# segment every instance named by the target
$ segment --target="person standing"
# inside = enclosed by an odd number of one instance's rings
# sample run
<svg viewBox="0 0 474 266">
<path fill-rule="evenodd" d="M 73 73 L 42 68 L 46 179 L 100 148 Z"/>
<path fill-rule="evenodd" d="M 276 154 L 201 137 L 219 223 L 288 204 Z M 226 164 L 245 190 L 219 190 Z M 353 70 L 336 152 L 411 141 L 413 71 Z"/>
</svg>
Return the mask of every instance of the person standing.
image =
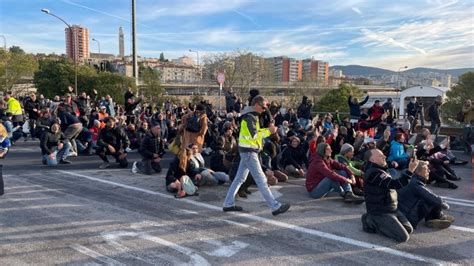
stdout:
<svg viewBox="0 0 474 266">
<path fill-rule="evenodd" d="M 25 111 L 28 115 L 29 121 L 29 126 L 31 138 L 34 139 L 35 137 L 39 137 L 40 136 L 36 134 L 36 127 L 37 121 L 39 114 L 40 108 L 40 104 L 36 97 L 36 96 L 33 92 L 25 103 L 24 106 Z"/>
<path fill-rule="evenodd" d="M 263 149 L 263 138 L 267 137 L 271 134 L 276 133 L 277 129 L 273 123 L 269 124 L 268 128 L 260 128 L 259 115 L 265 111 L 267 103 L 263 96 L 258 95 L 254 97 L 251 102 L 251 106 L 245 108 L 242 113 L 242 117 L 240 125 L 239 144 L 239 151 L 241 159 L 237 173 L 227 193 L 223 206 L 223 212 L 230 212 L 232 211 L 237 212 L 243 211 L 242 207 L 235 205 L 235 197 L 240 187 L 246 180 L 250 172 L 259 190 L 271 209 L 274 216 L 285 212 L 290 208 L 290 204 L 282 204 L 275 199 L 268 186 L 266 181 L 265 174 L 262 169 L 260 162 L 258 153 Z"/>
<path fill-rule="evenodd" d="M 430 129 L 431 133 L 437 137 L 439 133 L 441 126 L 441 112 L 440 108 L 443 103 L 443 101 L 442 96 L 437 96 L 435 102 L 429 107 L 428 114 L 431 124 Z"/>
<path fill-rule="evenodd" d="M 208 118 L 206 114 L 206 109 L 204 105 L 200 104 L 196 106 L 196 110 L 182 117 L 182 124 L 179 130 L 182 137 L 182 142 L 181 146 L 182 150 L 191 144 L 196 144 L 201 153 L 205 138 L 208 128 Z"/>
</svg>

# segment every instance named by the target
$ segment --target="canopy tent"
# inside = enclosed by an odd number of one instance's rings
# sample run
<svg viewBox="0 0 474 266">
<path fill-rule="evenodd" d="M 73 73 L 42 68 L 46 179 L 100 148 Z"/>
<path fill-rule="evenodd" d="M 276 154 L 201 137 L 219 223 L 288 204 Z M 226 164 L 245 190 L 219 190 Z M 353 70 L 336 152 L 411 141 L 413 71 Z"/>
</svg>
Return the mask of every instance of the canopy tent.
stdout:
<svg viewBox="0 0 474 266">
<path fill-rule="evenodd" d="M 409 88 L 408 88 L 400 92 L 400 111 L 398 115 L 403 116 L 405 112 L 405 100 L 409 100 L 411 97 L 424 98 L 434 98 L 438 96 L 442 96 L 444 100 L 445 97 L 446 99 L 446 93 L 451 89 L 448 87 L 442 87 L 422 86 L 417 86 Z"/>
</svg>

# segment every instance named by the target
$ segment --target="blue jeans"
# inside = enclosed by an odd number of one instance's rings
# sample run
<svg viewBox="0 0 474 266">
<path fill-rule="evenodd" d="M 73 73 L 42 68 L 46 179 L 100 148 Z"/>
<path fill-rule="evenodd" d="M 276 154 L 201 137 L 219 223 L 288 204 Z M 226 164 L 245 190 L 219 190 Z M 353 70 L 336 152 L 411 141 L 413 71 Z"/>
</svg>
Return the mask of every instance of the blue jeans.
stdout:
<svg viewBox="0 0 474 266">
<path fill-rule="evenodd" d="M 268 186 L 266 177 L 263 171 L 259 161 L 258 154 L 254 152 L 241 152 L 240 154 L 241 158 L 238 170 L 234 179 L 229 189 L 223 205 L 223 207 L 230 207 L 235 206 L 235 197 L 240 187 L 245 181 L 247 178 L 250 172 L 260 192 L 264 198 L 268 206 L 274 211 L 280 208 L 281 204 L 277 201 L 275 199 L 270 190 Z"/>
<path fill-rule="evenodd" d="M 327 195 L 329 192 L 334 191 L 338 193 L 342 196 L 344 196 L 345 192 L 352 191 L 349 183 L 342 184 L 342 185 L 337 181 L 335 181 L 327 177 L 326 177 L 310 192 L 310 196 L 313 198 L 318 199 L 323 197 Z M 344 171 L 337 171 L 337 173 L 345 177 L 347 177 L 347 173 Z"/>
<path fill-rule="evenodd" d="M 223 172 L 216 172 L 210 173 L 210 171 L 206 169 L 200 173 L 202 178 L 201 179 L 198 185 L 200 186 L 205 185 L 216 185 L 220 183 L 218 182 L 222 182 L 224 183 L 229 182 L 229 175 Z"/>
<path fill-rule="evenodd" d="M 431 122 L 430 130 L 432 135 L 436 135 L 434 136 L 438 137 L 441 125 L 434 122 Z"/>
<path fill-rule="evenodd" d="M 305 129 L 307 128 L 310 122 L 310 120 L 308 119 L 303 118 L 299 118 L 298 121 L 299 124 Z"/>
<path fill-rule="evenodd" d="M 69 153 L 71 146 L 69 142 L 68 140 L 66 143 L 65 142 L 62 149 L 58 151 L 56 146 L 54 149 L 53 147 L 54 151 L 53 153 L 54 155 L 52 159 L 46 154 L 43 155 L 43 161 L 45 161 L 48 166 L 56 166 L 60 160 L 65 160 L 69 154 Z"/>
</svg>

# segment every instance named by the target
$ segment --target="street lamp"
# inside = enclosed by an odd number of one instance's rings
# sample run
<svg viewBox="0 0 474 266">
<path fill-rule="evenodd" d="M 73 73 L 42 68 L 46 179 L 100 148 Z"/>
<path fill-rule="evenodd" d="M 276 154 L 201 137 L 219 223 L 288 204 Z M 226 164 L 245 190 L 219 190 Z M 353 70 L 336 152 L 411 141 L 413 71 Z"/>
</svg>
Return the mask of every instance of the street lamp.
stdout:
<svg viewBox="0 0 474 266">
<path fill-rule="evenodd" d="M 7 63 L 5 59 L 5 90 L 7 90 L 8 85 L 7 74 L 8 76 L 7 67 Z M 6 59 L 7 57 L 7 52 L 6 41 L 6 37 L 4 35 L 0 35 L 1 38 L 2 36 L 4 43 L 4 48 Z"/>
<path fill-rule="evenodd" d="M 102 60 L 101 56 L 100 41 L 96 40 L 98 39 L 92 38 L 92 42 L 93 41 L 97 42 L 98 46 L 99 53 L 99 57 L 100 71 L 102 71 L 102 65 L 101 67 Z M 105 70 L 105 65 L 104 68 Z"/>
<path fill-rule="evenodd" d="M 41 9 L 42 13 L 43 11 L 44 13 L 52 16 L 55 17 L 61 21 L 68 27 L 70 31 L 73 36 L 73 55 L 75 71 L 75 92 L 76 96 L 78 95 L 77 78 L 77 57 L 76 48 L 77 44 L 76 39 L 76 35 L 73 29 L 70 24 L 69 24 L 64 20 L 58 16 L 52 13 L 51 13 L 49 9 Z"/>
<path fill-rule="evenodd" d="M 402 66 L 404 67 L 400 67 L 398 70 L 397 77 L 398 88 L 399 90 L 401 89 L 400 78 L 400 70 L 402 69 L 406 69 L 409 67 L 407 66 Z"/>
<path fill-rule="evenodd" d="M 189 52 L 195 52 L 197 56 L 198 74 L 199 72 L 199 80 L 198 83 L 199 81 L 199 85 L 202 78 L 201 77 L 200 63 L 199 52 L 195 50 L 189 49 Z M 198 86 L 198 94 L 200 93 L 200 89 Z"/>
</svg>

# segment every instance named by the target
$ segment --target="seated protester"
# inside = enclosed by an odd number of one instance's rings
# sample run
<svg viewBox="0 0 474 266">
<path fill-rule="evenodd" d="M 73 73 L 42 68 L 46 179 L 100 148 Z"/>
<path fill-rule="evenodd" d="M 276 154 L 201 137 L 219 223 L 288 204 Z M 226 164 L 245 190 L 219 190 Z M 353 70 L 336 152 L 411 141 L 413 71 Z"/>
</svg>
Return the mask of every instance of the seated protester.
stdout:
<svg viewBox="0 0 474 266">
<path fill-rule="evenodd" d="M 396 190 L 403 188 L 409 183 L 413 172 L 418 164 L 418 160 L 411 160 L 408 167 L 408 171 L 404 171 L 400 178 L 394 179 L 387 171 L 387 164 L 385 155 L 379 149 L 372 149 L 366 153 L 365 158 L 367 162 L 364 177 L 364 194 L 366 205 L 367 213 L 362 215 L 361 219 L 364 231 L 370 233 L 379 233 L 399 242 L 407 242 L 410 236 L 413 231 L 413 227 L 403 213 L 398 210 L 397 194 Z"/>
<path fill-rule="evenodd" d="M 8 137 L 8 133 L 6 129 L 3 125 L 0 124 L 0 159 L 4 159 L 9 150 L 10 146 L 11 148 L 11 143 L 9 138 Z M 4 182 L 1 180 L 2 176 L 2 165 L 0 165 L 0 181 Z M 4 193 L 0 193 L 1 196 Z M 3 183 L 0 185 L 3 186 Z M 2 189 L 1 186 L 0 189 Z"/>
<path fill-rule="evenodd" d="M 106 106 L 102 106 L 101 105 L 100 110 L 97 115 L 98 115 L 98 120 L 101 121 L 105 122 L 104 120 L 109 117 L 109 114 L 107 112 L 107 108 Z"/>
<path fill-rule="evenodd" d="M 94 120 L 93 126 L 89 129 L 90 134 L 91 132 L 92 138 L 92 147 L 95 149 L 97 146 L 97 142 L 100 130 L 101 130 L 101 126 L 102 126 L 100 121 L 98 120 Z"/>
<path fill-rule="evenodd" d="M 185 178 L 189 179 L 186 173 L 188 168 L 188 164 L 190 159 L 192 155 L 192 150 L 188 148 L 180 150 L 178 154 L 172 161 L 169 166 L 166 176 L 166 190 L 171 193 L 176 193 L 174 197 L 181 198 L 186 196 L 185 190 L 184 192 L 183 188 L 183 183 Z"/>
<path fill-rule="evenodd" d="M 190 159 L 187 174 L 193 181 L 197 186 L 210 185 L 215 185 L 223 183 L 229 182 L 229 175 L 223 172 L 216 172 L 212 170 L 205 167 L 205 163 L 204 159 L 199 151 L 199 148 L 197 144 L 191 144 L 188 146 L 192 151 L 192 155 Z"/>
<path fill-rule="evenodd" d="M 163 139 L 164 143 L 166 143 L 168 139 L 168 134 L 167 121 L 165 117 L 164 118 L 164 113 L 157 111 L 152 117 L 150 121 L 151 125 L 159 124 L 161 129 L 161 139 Z"/>
<path fill-rule="evenodd" d="M 92 139 L 92 133 L 85 128 L 84 127 L 82 131 L 76 139 L 76 145 L 78 149 L 78 153 L 80 154 L 89 156 L 94 154 L 93 150 Z"/>
<path fill-rule="evenodd" d="M 281 153 L 280 144 L 280 138 L 278 134 L 273 134 L 268 137 L 269 141 L 265 143 L 263 149 L 261 157 L 262 157 L 262 165 L 265 165 L 267 169 L 269 169 L 272 171 L 278 182 L 285 182 L 288 180 L 288 176 L 280 170 L 278 159 L 278 155 Z"/>
<path fill-rule="evenodd" d="M 363 179 L 364 171 L 360 170 L 363 166 L 363 162 L 359 161 L 352 160 L 354 156 L 354 149 L 352 145 L 346 143 L 341 146 L 340 153 L 335 156 L 335 160 L 347 166 L 349 170 L 353 173 L 357 183 L 351 185 L 353 193 L 358 196 L 363 196 Z"/>
<path fill-rule="evenodd" d="M 54 120 L 51 116 L 51 114 L 49 110 L 47 109 L 40 111 L 38 119 L 36 123 L 36 126 L 35 133 L 38 138 L 41 138 L 41 135 L 45 132 L 49 131 L 51 125 L 54 121 Z"/>
<path fill-rule="evenodd" d="M 225 141 L 223 136 L 222 136 L 217 139 L 217 140 L 215 145 L 210 157 L 210 168 L 212 171 L 221 172 L 228 174 L 229 170 L 229 167 L 226 167 L 224 161 L 225 161 L 226 153 L 224 149 L 224 143 Z"/>
<path fill-rule="evenodd" d="M 381 118 L 384 113 L 385 112 L 383 107 L 381 105 L 379 100 L 375 100 L 375 101 L 372 107 L 368 109 L 368 114 L 371 120 L 376 120 Z"/>
<path fill-rule="evenodd" d="M 138 135 L 141 141 L 145 136 L 145 135 L 149 133 L 150 129 L 149 128 L 149 123 L 147 121 L 143 121 L 145 122 L 142 122 L 140 127 L 137 130 Z"/>
<path fill-rule="evenodd" d="M 149 133 L 144 136 L 139 147 L 138 152 L 142 157 L 142 162 L 134 162 L 132 168 L 132 173 L 136 173 L 139 172 L 148 175 L 155 173 L 160 173 L 162 168 L 161 167 L 160 162 L 165 153 L 165 144 L 164 140 L 161 136 L 161 128 L 160 124 L 155 124 L 151 129 Z"/>
<path fill-rule="evenodd" d="M 225 169 L 230 169 L 233 160 L 235 155 L 237 152 L 238 147 L 236 139 L 233 134 L 233 132 L 234 132 L 232 127 L 228 127 L 224 132 L 223 139 L 223 149 L 225 156 L 224 161 L 223 161 Z"/>
<path fill-rule="evenodd" d="M 443 188 L 447 188 L 456 189 L 458 186 L 447 180 L 457 181 L 462 179 L 456 175 L 455 171 L 451 168 L 449 164 L 450 162 L 448 157 L 443 153 L 434 148 L 432 141 L 424 141 L 417 146 L 419 147 L 417 154 L 418 157 L 429 161 L 430 165 L 430 179 L 428 180 L 428 184 L 433 183 L 431 182 L 436 181 L 435 186 Z"/>
<path fill-rule="evenodd" d="M 354 203 L 359 204 L 364 202 L 364 199 L 354 195 L 350 185 L 356 183 L 355 179 L 352 172 L 344 165 L 330 158 L 332 151 L 330 147 L 327 143 L 320 143 L 317 148 L 317 153 L 310 163 L 306 177 L 306 188 L 310 196 L 317 199 L 326 196 L 329 192 L 334 191 L 341 195 L 346 203 Z M 339 175 L 336 171 L 340 170 Z"/>
<path fill-rule="evenodd" d="M 7 137 L 11 143 L 9 144 L 13 144 L 23 136 L 22 127 L 21 125 L 17 125 L 15 128 L 13 125 L 12 119 L 13 117 L 12 113 L 8 112 L 7 111 L 6 116 L 2 118 L 3 122 L 2 124 L 5 128 L 7 133 Z"/>
<path fill-rule="evenodd" d="M 125 132 L 130 142 L 130 149 L 134 150 L 139 148 L 141 144 L 141 139 L 139 134 L 134 124 L 129 124 L 125 130 Z"/>
<path fill-rule="evenodd" d="M 409 157 L 410 157 L 406 151 L 404 146 L 405 138 L 403 134 L 397 133 L 395 136 L 394 140 L 391 141 L 390 146 L 390 152 L 388 158 L 388 162 L 395 168 L 399 169 L 403 169 L 407 168 L 409 161 Z"/>
<path fill-rule="evenodd" d="M 286 120 L 282 122 L 282 126 L 281 124 L 278 129 L 278 133 L 281 139 L 282 137 L 282 139 L 286 138 L 287 135 L 290 130 L 289 124 Z"/>
<path fill-rule="evenodd" d="M 305 152 L 300 145 L 300 139 L 294 135 L 291 139 L 290 144 L 284 150 L 282 156 L 282 166 L 284 170 L 288 175 L 296 177 L 305 177 L 305 172 L 303 166 L 308 167 L 308 160 Z"/>
<path fill-rule="evenodd" d="M 60 127 L 58 123 L 54 123 L 48 131 L 43 133 L 40 141 L 40 145 L 42 153 L 43 158 L 42 160 L 43 164 L 50 166 L 55 166 L 59 163 L 60 164 L 71 164 L 71 162 L 66 159 L 69 153 L 71 146 L 65 135 L 61 131 Z"/>
<path fill-rule="evenodd" d="M 376 143 L 376 148 L 380 150 L 387 156 L 390 154 L 390 141 L 391 131 L 387 128 L 383 131 L 383 135 Z"/>
<path fill-rule="evenodd" d="M 387 114 L 385 113 L 380 117 L 376 119 L 370 120 L 369 121 L 369 116 L 366 114 L 362 114 L 360 119 L 358 123 L 358 130 L 364 133 L 367 132 L 368 135 L 373 138 L 375 135 L 375 128 L 386 118 Z"/>
<path fill-rule="evenodd" d="M 410 139 L 410 132 L 409 134 L 410 128 L 410 124 L 407 120 L 406 122 L 402 122 L 404 123 L 399 127 L 396 130 L 394 135 L 396 136 L 396 134 L 402 134 L 404 137 L 405 141 L 402 143 L 407 144 L 409 139 Z"/>
<path fill-rule="evenodd" d="M 107 155 L 112 155 L 116 160 L 119 164 L 121 168 L 125 168 L 129 165 L 126 158 L 130 143 L 128 138 L 124 131 L 120 128 L 115 126 L 115 118 L 105 118 L 106 126 L 100 131 L 97 143 L 98 147 L 96 150 L 96 154 L 104 161 L 99 167 L 101 169 L 105 169 L 111 166 L 110 165 Z"/>
<path fill-rule="evenodd" d="M 443 214 L 442 210 L 446 210 L 449 209 L 449 205 L 445 203 L 441 197 L 435 194 L 426 187 L 430 172 L 429 167 L 429 163 L 425 161 L 419 161 L 418 165 L 415 169 L 414 174 L 409 184 L 398 191 L 399 197 L 399 210 L 403 213 L 414 228 L 416 228 L 419 222 L 424 219 L 426 227 L 442 229 L 449 227 L 453 223 L 454 219 L 452 216 Z"/>
</svg>

